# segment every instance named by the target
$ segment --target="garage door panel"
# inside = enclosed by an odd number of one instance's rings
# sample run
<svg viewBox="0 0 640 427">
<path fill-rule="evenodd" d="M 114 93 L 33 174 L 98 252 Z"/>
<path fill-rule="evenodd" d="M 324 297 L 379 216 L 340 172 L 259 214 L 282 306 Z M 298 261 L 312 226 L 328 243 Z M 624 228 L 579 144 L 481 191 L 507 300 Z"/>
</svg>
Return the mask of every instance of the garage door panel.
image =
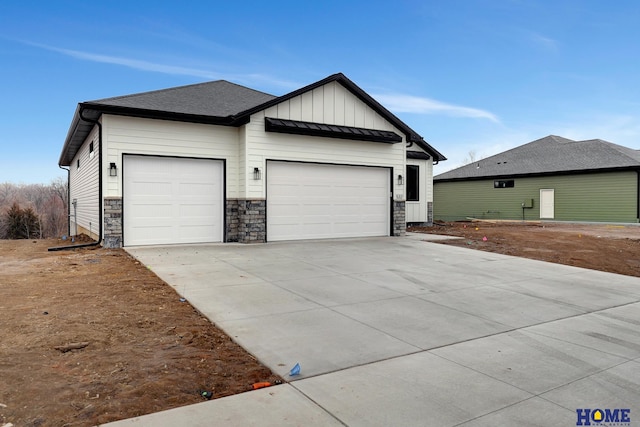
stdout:
<svg viewBox="0 0 640 427">
<path fill-rule="evenodd" d="M 217 160 L 124 156 L 124 233 L 125 245 L 134 245 L 217 242 L 222 240 L 223 220 L 223 163 Z"/>
<path fill-rule="evenodd" d="M 267 233 L 269 241 L 343 237 L 372 236 L 382 236 L 389 235 L 390 211 L 389 190 L 389 169 L 352 166 L 288 163 L 271 161 L 267 167 Z"/>
</svg>

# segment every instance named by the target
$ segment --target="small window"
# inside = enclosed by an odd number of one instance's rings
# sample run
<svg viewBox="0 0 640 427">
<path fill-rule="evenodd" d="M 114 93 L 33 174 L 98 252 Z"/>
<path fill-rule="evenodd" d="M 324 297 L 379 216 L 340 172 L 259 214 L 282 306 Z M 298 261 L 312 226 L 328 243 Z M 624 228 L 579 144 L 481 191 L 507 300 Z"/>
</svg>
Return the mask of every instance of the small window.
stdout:
<svg viewBox="0 0 640 427">
<path fill-rule="evenodd" d="M 407 201 L 419 201 L 419 165 L 407 165 L 406 169 L 407 193 Z"/>
<path fill-rule="evenodd" d="M 80 159 L 77 159 L 77 169 L 81 168 L 80 167 Z"/>
<path fill-rule="evenodd" d="M 513 188 L 514 186 L 514 180 L 498 180 L 494 181 L 494 188 Z"/>
<path fill-rule="evenodd" d="M 94 152 L 94 144 L 92 141 L 89 146 L 89 152 L 92 153 Z"/>
</svg>

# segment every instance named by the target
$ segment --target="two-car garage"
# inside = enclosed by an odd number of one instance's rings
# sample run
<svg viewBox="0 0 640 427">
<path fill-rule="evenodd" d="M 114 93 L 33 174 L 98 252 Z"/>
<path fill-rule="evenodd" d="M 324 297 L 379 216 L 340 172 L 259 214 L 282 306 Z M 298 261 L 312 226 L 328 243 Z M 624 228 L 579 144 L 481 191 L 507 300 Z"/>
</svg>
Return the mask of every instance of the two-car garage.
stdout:
<svg viewBox="0 0 640 427">
<path fill-rule="evenodd" d="M 389 236 L 390 224 L 390 168 L 275 161 L 268 161 L 265 176 L 266 184 L 266 224 L 268 241 L 374 236 Z M 125 155 L 123 161 L 123 238 L 125 246 L 165 244 L 220 242 L 224 240 L 225 218 L 224 161 L 218 160 L 130 155 Z"/>
<path fill-rule="evenodd" d="M 274 161 L 268 161 L 267 167 L 267 236 L 269 241 L 331 238 L 378 236 L 389 236 L 390 220 L 390 173 L 389 168 L 306 163 Z"/>
</svg>

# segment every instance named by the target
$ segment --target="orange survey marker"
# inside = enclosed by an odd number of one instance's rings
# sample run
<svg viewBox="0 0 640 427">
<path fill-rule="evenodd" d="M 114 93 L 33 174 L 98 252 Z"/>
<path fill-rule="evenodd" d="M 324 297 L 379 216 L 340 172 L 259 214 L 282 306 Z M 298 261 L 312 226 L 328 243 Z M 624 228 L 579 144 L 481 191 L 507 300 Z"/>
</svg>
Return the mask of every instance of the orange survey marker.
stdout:
<svg viewBox="0 0 640 427">
<path fill-rule="evenodd" d="M 253 384 L 253 389 L 256 390 L 262 388 L 268 387 L 272 385 L 270 382 L 259 382 Z"/>
</svg>

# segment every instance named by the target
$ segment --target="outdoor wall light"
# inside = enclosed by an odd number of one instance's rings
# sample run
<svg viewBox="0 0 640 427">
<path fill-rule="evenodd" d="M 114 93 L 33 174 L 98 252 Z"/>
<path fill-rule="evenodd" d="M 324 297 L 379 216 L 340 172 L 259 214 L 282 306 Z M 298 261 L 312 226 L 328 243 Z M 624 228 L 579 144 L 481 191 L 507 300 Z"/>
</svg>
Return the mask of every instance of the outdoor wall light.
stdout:
<svg viewBox="0 0 640 427">
<path fill-rule="evenodd" d="M 397 184 L 399 185 L 403 185 L 404 182 L 403 177 L 400 173 L 397 177 Z"/>
<path fill-rule="evenodd" d="M 256 167 L 255 167 L 253 171 L 253 179 L 256 180 L 260 180 L 261 178 L 261 172 L 260 168 Z"/>
<path fill-rule="evenodd" d="M 109 175 L 112 177 L 116 177 L 117 175 L 117 168 L 116 163 L 112 162 L 110 164 L 109 171 Z"/>
</svg>

